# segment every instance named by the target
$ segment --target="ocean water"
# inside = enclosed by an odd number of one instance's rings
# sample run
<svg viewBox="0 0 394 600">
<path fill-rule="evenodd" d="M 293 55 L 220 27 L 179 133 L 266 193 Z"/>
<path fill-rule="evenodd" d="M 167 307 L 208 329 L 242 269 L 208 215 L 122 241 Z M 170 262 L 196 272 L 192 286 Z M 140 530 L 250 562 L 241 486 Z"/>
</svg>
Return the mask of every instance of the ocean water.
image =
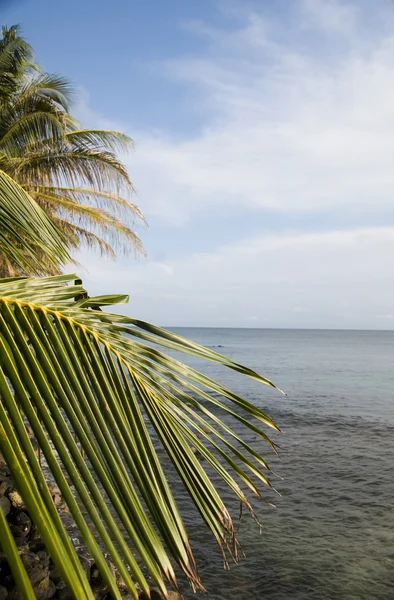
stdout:
<svg viewBox="0 0 394 600">
<path fill-rule="evenodd" d="M 276 420 L 284 433 L 272 435 L 281 448 L 281 460 L 277 459 L 263 441 L 257 440 L 252 432 L 243 430 L 244 437 L 262 451 L 272 466 L 284 479 L 273 481 L 281 496 L 266 494 L 277 505 L 274 510 L 256 497 L 253 505 L 263 525 L 261 535 L 255 522 L 245 513 L 240 524 L 239 538 L 246 557 L 225 571 L 220 553 L 188 499 L 180 483 L 174 478 L 173 483 L 190 535 L 208 600 L 252 599 L 287 600 L 344 599 L 349 600 L 394 599 L 394 332 L 230 329 L 176 329 L 176 331 L 202 344 L 212 347 L 268 377 L 287 392 L 287 398 L 269 388 L 213 363 L 206 365 L 192 358 L 189 362 L 264 409 Z M 236 520 L 238 515 L 238 505 L 220 479 L 217 486 Z M 185 585 L 182 590 L 188 600 L 196 597 Z"/>
</svg>

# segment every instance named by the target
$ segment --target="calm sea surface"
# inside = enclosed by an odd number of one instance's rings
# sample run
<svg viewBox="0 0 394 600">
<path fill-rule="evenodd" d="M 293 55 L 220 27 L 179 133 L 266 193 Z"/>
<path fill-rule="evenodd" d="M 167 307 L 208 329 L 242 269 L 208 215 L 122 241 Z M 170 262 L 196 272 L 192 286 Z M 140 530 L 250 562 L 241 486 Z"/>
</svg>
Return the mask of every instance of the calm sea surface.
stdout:
<svg viewBox="0 0 394 600">
<path fill-rule="evenodd" d="M 246 556 L 239 564 L 224 572 L 220 554 L 180 486 L 174 478 L 175 490 L 184 514 L 209 600 L 252 599 L 289 600 L 344 599 L 349 600 L 394 599 L 394 332 L 373 332 L 222 329 L 190 329 L 176 329 L 176 331 L 259 371 L 288 392 L 287 397 L 214 364 L 204 365 L 199 361 L 188 361 L 266 410 L 284 431 L 274 437 L 281 447 L 281 462 L 274 457 L 264 442 L 255 439 L 253 432 L 242 432 L 249 442 L 256 444 L 283 479 L 274 482 L 282 497 L 270 496 L 278 508 L 272 509 L 256 498 L 254 506 L 263 524 L 262 535 L 252 519 L 245 514 L 241 523 L 239 538 Z M 224 484 L 219 482 L 219 491 L 237 519 L 239 509 Z M 183 590 L 187 599 L 196 598 L 185 586 Z"/>
</svg>

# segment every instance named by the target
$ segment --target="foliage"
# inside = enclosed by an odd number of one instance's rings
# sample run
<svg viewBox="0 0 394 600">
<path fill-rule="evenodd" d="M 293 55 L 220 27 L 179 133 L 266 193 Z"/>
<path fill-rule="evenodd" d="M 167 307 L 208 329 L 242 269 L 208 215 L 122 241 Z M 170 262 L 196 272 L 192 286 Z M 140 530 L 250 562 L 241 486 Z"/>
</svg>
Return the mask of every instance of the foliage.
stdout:
<svg viewBox="0 0 394 600">
<path fill-rule="evenodd" d="M 70 258 L 65 247 L 65 241 L 63 235 L 33 199 L 13 180 L 6 174 L 0 170 L 0 270 L 6 263 L 11 264 L 23 271 L 33 273 L 37 275 L 42 274 L 43 270 L 42 265 L 42 259 L 55 270 L 59 270 Z"/>
<path fill-rule="evenodd" d="M 152 431 L 166 453 L 196 508 L 215 538 L 223 554 L 237 559 L 237 541 L 232 519 L 206 469 L 214 469 L 244 506 L 254 514 L 244 489 L 260 495 L 256 481 L 269 486 L 269 468 L 263 457 L 228 424 L 229 419 L 249 429 L 275 447 L 260 424 L 279 429 L 263 411 L 209 378 L 163 352 L 166 348 L 218 363 L 267 385 L 274 385 L 253 371 L 213 351 L 165 330 L 132 318 L 100 310 L 101 306 L 110 306 L 126 302 L 126 296 L 106 296 L 90 298 L 79 282 L 73 283 L 75 275 L 63 275 L 58 277 L 0 280 L 0 447 L 19 489 L 57 567 L 77 599 L 93 598 L 86 577 L 57 512 L 26 428 L 28 423 L 86 544 L 114 598 L 121 598 L 103 553 L 103 546 L 119 571 L 133 596 L 137 597 L 136 583 L 148 594 L 149 576 L 165 595 L 167 583 L 177 585 L 171 557 L 180 566 L 194 588 L 202 588 L 187 533 L 154 444 Z M 193 446 L 206 461 L 201 463 L 193 451 Z M 4 523 L 0 518 L 0 535 L 4 533 Z"/>
<path fill-rule="evenodd" d="M 0 169 L 13 178 L 45 211 L 57 227 L 63 231 L 69 250 L 74 251 L 83 244 L 98 247 L 103 253 L 114 257 L 116 249 L 127 252 L 133 247 L 137 253 L 144 253 L 142 244 L 134 229 L 135 220 L 144 220 L 141 211 L 130 199 L 133 193 L 132 183 L 125 167 L 115 153 L 132 148 L 132 140 L 127 136 L 118 132 L 98 129 L 83 129 L 69 111 L 74 93 L 68 81 L 62 77 L 41 72 L 38 66 L 33 63 L 34 51 L 19 34 L 19 27 L 3 28 L 0 44 Z M 46 260 L 45 254 L 39 253 L 43 270 L 48 274 L 58 273 L 59 269 Z M 11 262 L 1 271 L 6 275 L 21 267 Z"/>
</svg>

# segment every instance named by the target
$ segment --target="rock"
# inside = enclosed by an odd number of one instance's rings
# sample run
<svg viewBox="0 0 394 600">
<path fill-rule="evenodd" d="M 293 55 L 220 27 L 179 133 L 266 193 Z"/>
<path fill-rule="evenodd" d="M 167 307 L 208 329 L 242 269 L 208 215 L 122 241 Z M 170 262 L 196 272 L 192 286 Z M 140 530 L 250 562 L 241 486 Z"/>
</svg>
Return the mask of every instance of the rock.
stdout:
<svg viewBox="0 0 394 600">
<path fill-rule="evenodd" d="M 16 523 L 24 533 L 26 535 L 28 535 L 32 527 L 32 524 L 30 519 L 26 513 L 25 512 L 21 512 L 16 516 L 15 521 Z"/>
<path fill-rule="evenodd" d="M 36 556 L 39 558 L 40 562 L 42 568 L 49 569 L 49 566 L 50 558 L 46 550 L 41 550 L 37 552 Z"/>
<path fill-rule="evenodd" d="M 10 530 L 13 536 L 15 542 L 18 547 L 27 544 L 25 536 L 23 531 L 18 526 L 14 525 L 10 525 Z"/>
<path fill-rule="evenodd" d="M 157 591 L 155 589 L 151 589 L 153 590 L 150 590 L 150 599 L 153 600 L 163 600 L 163 598 L 161 594 Z M 143 592 L 138 596 L 139 600 L 149 600 L 148 596 Z"/>
<path fill-rule="evenodd" d="M 61 581 L 61 575 L 59 571 L 58 571 L 56 567 L 54 567 L 50 569 L 49 574 L 50 580 L 53 581 L 54 585 L 57 586 Z"/>
<path fill-rule="evenodd" d="M 10 500 L 12 507 L 18 510 L 24 510 L 27 508 L 26 507 L 22 498 L 19 493 L 15 490 L 7 493 L 7 495 L 9 500 Z"/>
<path fill-rule="evenodd" d="M 1 480 L 0 485 L 0 495 L 4 495 L 13 488 L 12 481 L 9 479 L 5 477 Z"/>
<path fill-rule="evenodd" d="M 94 596 L 96 600 L 103 600 L 108 597 L 109 591 L 107 584 L 102 577 L 97 567 L 96 563 L 93 562 L 91 565 L 90 574 L 90 582 Z M 108 559 L 107 562 L 113 576 L 115 577 L 115 569 L 112 563 Z"/>
<path fill-rule="evenodd" d="M 0 572 L 3 571 L 4 568 L 7 564 L 8 566 L 7 558 L 5 552 L 0 551 Z"/>
<path fill-rule="evenodd" d="M 4 497 L 0 497 L 0 507 L 3 511 L 3 512 L 6 517 L 9 513 L 11 508 L 11 503 L 8 498 Z"/>
<path fill-rule="evenodd" d="M 45 545 L 42 539 L 43 538 L 33 538 L 29 543 L 29 549 L 33 552 L 38 552 L 42 550 L 45 550 Z"/>
<path fill-rule="evenodd" d="M 52 497 L 55 504 L 57 506 L 62 502 L 62 498 L 59 494 L 55 493 L 56 494 L 52 494 Z"/>
<path fill-rule="evenodd" d="M 48 488 L 52 495 L 56 494 L 61 495 L 61 492 L 59 487 L 54 483 L 49 483 L 48 486 Z"/>
<path fill-rule="evenodd" d="M 35 567 L 27 571 L 37 600 L 47 600 L 48 596 L 49 584 L 49 576 L 47 570 L 39 567 Z M 23 600 L 23 598 L 17 589 L 14 589 L 10 597 L 13 600 Z"/>
<path fill-rule="evenodd" d="M 21 559 L 25 567 L 28 572 L 38 566 L 40 562 L 39 558 L 35 553 L 27 551 L 28 552 L 25 552 L 21 553 Z"/>
<path fill-rule="evenodd" d="M 8 591 L 5 587 L 1 586 L 0 587 L 0 600 L 6 600 L 8 595 Z"/>
<path fill-rule="evenodd" d="M 184 598 L 182 595 L 175 591 L 171 591 L 169 592 L 168 593 L 168 600 L 184 600 Z"/>
<path fill-rule="evenodd" d="M 38 600 L 46 600 L 48 595 L 49 583 L 49 574 L 47 569 L 39 567 L 29 572 L 29 577 L 31 581 L 34 591 Z"/>
<path fill-rule="evenodd" d="M 56 587 L 54 583 L 51 579 L 49 579 L 48 586 L 48 599 L 51 599 L 56 593 Z"/>
<path fill-rule="evenodd" d="M 57 596 L 59 600 L 74 600 L 74 596 L 71 593 L 69 589 L 65 586 L 61 588 L 59 588 L 57 590 Z"/>
<path fill-rule="evenodd" d="M 93 559 L 90 559 L 81 554 L 78 555 L 78 556 L 82 566 L 89 580 L 91 576 L 91 568 L 93 563 Z"/>
</svg>

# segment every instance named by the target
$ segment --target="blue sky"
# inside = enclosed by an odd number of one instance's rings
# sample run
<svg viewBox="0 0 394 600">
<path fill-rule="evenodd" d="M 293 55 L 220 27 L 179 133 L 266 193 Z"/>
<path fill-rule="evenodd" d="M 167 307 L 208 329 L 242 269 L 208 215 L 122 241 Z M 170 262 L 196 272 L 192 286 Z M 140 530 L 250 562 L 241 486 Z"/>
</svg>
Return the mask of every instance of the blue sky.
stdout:
<svg viewBox="0 0 394 600">
<path fill-rule="evenodd" d="M 80 258 L 89 269 L 81 274 L 92 293 L 127 292 L 131 298 L 129 313 L 166 325 L 288 327 L 392 328 L 394 324 L 394 278 L 391 271 L 394 243 L 394 3 L 389 0 L 221 0 L 182 0 L 137 2 L 130 0 L 68 0 L 67 4 L 44 0 L 23 0 L 2 10 L 2 22 L 21 23 L 25 35 L 37 51 L 37 60 L 49 71 L 66 75 L 78 86 L 80 98 L 76 111 L 86 126 L 116 127 L 130 134 L 136 142 L 136 152 L 124 157 L 138 192 L 137 200 L 150 223 L 150 231 L 140 231 L 149 253 L 149 262 L 123 258 L 114 263 L 84 253 Z"/>
</svg>

